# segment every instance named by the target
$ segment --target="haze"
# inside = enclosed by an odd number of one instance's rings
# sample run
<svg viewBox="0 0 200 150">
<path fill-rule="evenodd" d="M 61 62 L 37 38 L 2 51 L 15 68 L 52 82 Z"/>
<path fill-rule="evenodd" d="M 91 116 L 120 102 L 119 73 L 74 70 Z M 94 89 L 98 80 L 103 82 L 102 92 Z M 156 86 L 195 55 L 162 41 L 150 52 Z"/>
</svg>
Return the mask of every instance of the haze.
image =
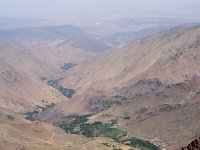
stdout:
<svg viewBox="0 0 200 150">
<path fill-rule="evenodd" d="M 0 0 L 0 17 L 7 17 L 30 18 L 45 18 L 45 19 L 49 18 L 53 19 L 75 17 L 86 17 L 108 15 L 122 15 L 149 16 L 169 16 L 180 17 L 191 18 L 199 18 L 199 9 L 200 4 L 199 0 L 172 0 L 168 1 L 164 0 L 75 0 L 18 0 Z"/>
</svg>

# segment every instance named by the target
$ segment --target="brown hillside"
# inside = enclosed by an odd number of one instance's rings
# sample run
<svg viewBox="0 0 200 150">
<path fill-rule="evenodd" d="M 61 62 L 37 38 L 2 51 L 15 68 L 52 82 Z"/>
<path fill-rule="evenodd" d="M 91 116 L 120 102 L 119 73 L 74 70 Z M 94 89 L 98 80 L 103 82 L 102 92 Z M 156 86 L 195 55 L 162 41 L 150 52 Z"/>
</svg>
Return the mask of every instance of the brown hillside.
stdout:
<svg viewBox="0 0 200 150">
<path fill-rule="evenodd" d="M 66 97 L 62 96 L 59 92 L 52 88 L 32 77 L 31 74 L 27 74 L 27 73 L 4 62 L 4 61 L 0 60 L 0 71 L 1 69 L 0 76 L 0 101 L 1 107 L 8 108 L 18 112 L 31 110 L 33 107 L 49 105 L 50 104 L 59 102 L 63 100 L 67 100 Z"/>
<path fill-rule="evenodd" d="M 41 114 L 40 118 L 48 121 L 53 122 L 55 118 L 59 119 L 59 115 L 61 117 L 71 113 L 85 114 L 90 113 L 97 114 L 91 118 L 91 121 L 101 120 L 106 122 L 114 119 L 118 120 L 117 126 L 128 131 L 130 136 L 134 136 L 149 140 L 164 148 L 171 150 L 179 148 L 199 133 L 199 114 L 200 108 L 199 93 L 200 79 L 199 81 L 200 72 L 199 68 L 200 64 L 200 30 L 199 26 L 193 27 L 186 26 L 177 28 L 138 40 L 130 45 L 102 54 L 87 62 L 74 68 L 67 73 L 66 77 L 61 82 L 63 85 L 78 89 L 78 94 L 69 101 L 60 104 L 47 112 Z M 105 102 L 110 101 L 112 105 L 105 108 Z M 104 118 L 106 115 L 111 117 Z M 130 119 L 123 119 L 128 117 Z"/>
<path fill-rule="evenodd" d="M 80 37 L 69 39 L 71 40 L 67 40 L 59 44 L 58 43 L 58 47 L 63 47 L 61 46 L 69 45 L 73 47 L 78 48 L 90 53 L 99 53 L 105 51 L 109 49 L 111 49 L 111 47 L 102 42 L 94 37 L 90 36 L 80 36 Z"/>
<path fill-rule="evenodd" d="M 179 27 L 165 32 L 162 32 L 158 34 L 138 40 L 124 47 L 110 51 L 99 56 L 83 64 L 76 67 L 69 72 L 67 74 L 65 79 L 61 81 L 62 84 L 76 88 L 85 89 L 91 87 L 100 88 L 104 90 L 120 86 L 126 82 L 128 82 L 131 80 L 135 81 L 142 76 L 143 78 L 145 77 L 152 78 L 156 77 L 161 79 L 166 82 L 180 82 L 192 77 L 194 75 L 199 75 L 200 73 L 198 68 L 199 66 L 199 43 L 200 27 Z"/>
<path fill-rule="evenodd" d="M 199 27 L 179 27 L 174 29 L 141 39 L 127 46 L 102 54 L 87 62 L 71 69 L 71 70 L 67 72 L 66 76 L 60 83 L 65 86 L 73 88 L 78 90 L 77 94 L 72 101 L 62 104 L 58 106 L 58 110 L 62 110 L 61 106 L 70 106 L 70 109 L 65 109 L 62 111 L 69 112 L 89 112 L 81 106 L 86 106 L 89 99 L 97 93 L 106 91 L 107 94 L 109 90 L 115 92 L 127 87 L 127 89 L 133 85 L 139 80 L 144 78 L 149 79 L 158 78 L 161 82 L 170 84 L 192 79 L 194 75 L 195 76 L 200 75 L 199 64 L 199 58 L 200 54 L 198 42 L 199 41 L 200 29 Z"/>
<path fill-rule="evenodd" d="M 121 145 L 114 142 L 110 139 L 102 138 L 91 139 L 84 137 L 80 135 L 73 135 L 67 134 L 61 129 L 57 128 L 52 125 L 44 123 L 36 122 L 30 122 L 23 119 L 22 120 L 22 116 L 17 115 L 12 112 L 8 111 L 4 109 L 0 108 L 0 149 L 3 150 L 58 150 L 56 149 L 63 150 L 79 150 L 83 148 L 85 149 L 92 150 L 101 150 L 103 149 L 108 150 L 112 150 L 112 148 L 106 146 L 100 143 L 104 143 L 106 142 L 111 143 L 116 146 L 125 150 L 127 150 L 130 148 L 127 146 Z"/>
<path fill-rule="evenodd" d="M 84 61 L 91 56 L 90 55 L 90 54 L 85 53 L 83 50 L 75 48 L 68 46 L 67 45 L 61 48 L 59 48 L 55 46 L 58 41 L 29 41 L 26 41 L 22 42 L 12 42 L 0 44 L 0 58 L 12 65 L 21 69 L 25 72 L 26 72 L 30 73 L 39 78 L 40 77 L 49 77 L 54 76 L 57 74 L 62 73 L 63 70 L 60 67 L 65 63 L 71 63 L 78 64 Z"/>
<path fill-rule="evenodd" d="M 165 84 L 161 82 L 157 79 L 149 80 L 141 80 L 131 87 L 122 90 L 122 92 L 117 94 L 122 94 L 127 97 L 118 105 L 114 104 L 112 107 L 100 112 L 96 115 L 91 118 L 91 121 L 101 120 L 105 122 L 109 122 L 113 119 L 117 119 L 117 126 L 124 129 L 128 131 L 130 135 L 139 137 L 143 139 L 147 139 L 156 143 L 162 147 L 171 150 L 177 149 L 189 142 L 191 138 L 195 136 L 200 134 L 200 126 L 199 128 L 200 120 L 199 116 L 200 110 L 200 102 L 199 98 L 200 88 L 200 79 L 198 78 L 186 82 L 174 84 Z M 97 104 L 93 103 L 93 107 L 98 106 Z M 107 115 L 109 117 L 103 117 Z M 125 118 L 129 117 L 129 119 Z"/>
</svg>

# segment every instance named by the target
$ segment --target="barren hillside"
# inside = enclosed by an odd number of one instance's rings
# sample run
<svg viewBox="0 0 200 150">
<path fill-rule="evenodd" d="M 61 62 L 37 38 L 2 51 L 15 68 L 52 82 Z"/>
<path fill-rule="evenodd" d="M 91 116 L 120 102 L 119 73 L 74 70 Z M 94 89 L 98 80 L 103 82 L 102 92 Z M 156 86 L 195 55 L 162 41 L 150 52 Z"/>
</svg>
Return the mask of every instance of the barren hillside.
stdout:
<svg viewBox="0 0 200 150">
<path fill-rule="evenodd" d="M 60 83 L 67 86 L 78 89 L 78 93 L 69 101 L 59 104 L 52 109 L 42 113 L 37 117 L 51 122 L 55 122 L 61 118 L 72 113 L 83 114 L 96 114 L 91 117 L 91 121 L 100 121 L 109 122 L 114 119 L 118 119 L 116 126 L 125 130 L 132 136 L 139 137 L 143 139 L 147 139 L 154 142 L 162 148 L 173 149 L 179 148 L 186 143 L 193 137 L 200 134 L 198 126 L 200 120 L 198 116 L 200 108 L 199 105 L 199 80 L 199 64 L 200 66 L 199 58 L 200 54 L 199 47 L 200 27 L 183 26 L 185 27 L 180 27 L 148 37 L 136 41 L 129 45 L 113 51 L 104 53 L 85 63 L 71 69 Z"/>
<path fill-rule="evenodd" d="M 85 63 L 74 68 L 66 74 L 66 78 L 61 81 L 62 84 L 77 88 L 84 89 L 91 87 L 104 90 L 105 89 L 110 89 L 114 87 L 118 87 L 125 83 L 131 80 L 137 80 L 137 78 L 145 77 L 150 78 L 156 77 L 160 78 L 163 82 L 178 82 L 183 81 L 190 78 L 194 75 L 199 75 L 200 73 L 198 69 L 199 43 L 199 38 L 200 30 L 198 26 L 197 27 L 183 26 L 166 31 L 155 35 L 140 39 L 124 47 L 107 52 L 96 57 Z"/>
<path fill-rule="evenodd" d="M 149 79 L 158 78 L 161 82 L 165 83 L 170 84 L 181 82 L 186 80 L 190 80 L 194 77 L 200 75 L 199 64 L 199 51 L 199 43 L 200 27 L 195 27 L 185 26 L 172 29 L 168 31 L 162 32 L 158 34 L 138 40 L 127 46 L 97 56 L 93 59 L 75 67 L 68 71 L 64 79 L 59 82 L 64 86 L 70 87 L 74 89 L 78 89 L 78 91 L 72 102 L 66 102 L 66 106 L 68 105 L 72 106 L 67 111 L 73 110 L 73 112 L 79 111 L 80 112 L 84 112 L 84 107 L 78 108 L 87 104 L 90 97 L 101 94 L 104 92 L 109 93 L 108 90 L 112 93 L 119 91 L 125 87 L 127 87 L 127 89 L 141 79 Z"/>
<path fill-rule="evenodd" d="M 0 71 L 1 69 L 0 76 L 0 99 L 1 107 L 11 109 L 17 112 L 32 110 L 33 108 L 37 108 L 37 106 L 41 106 L 44 107 L 49 104 L 54 103 L 60 102 L 68 99 L 59 93 L 59 92 L 38 80 L 34 78 L 31 74 L 29 74 L 18 68 L 16 68 L 8 64 L 1 60 L 0 61 Z"/>
</svg>

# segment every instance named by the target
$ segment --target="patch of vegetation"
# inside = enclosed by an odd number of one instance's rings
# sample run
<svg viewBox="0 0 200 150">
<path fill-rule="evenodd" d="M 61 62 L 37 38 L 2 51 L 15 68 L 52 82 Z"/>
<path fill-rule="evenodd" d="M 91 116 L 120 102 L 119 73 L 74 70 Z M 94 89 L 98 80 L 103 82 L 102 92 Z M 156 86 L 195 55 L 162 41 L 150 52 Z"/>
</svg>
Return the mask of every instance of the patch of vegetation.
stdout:
<svg viewBox="0 0 200 150">
<path fill-rule="evenodd" d="M 119 139 L 127 135 L 127 132 L 120 129 L 115 128 L 111 128 L 114 123 L 116 123 L 116 119 L 113 123 L 113 124 L 104 124 L 103 122 L 97 121 L 99 122 L 89 123 L 85 123 L 88 121 L 88 117 L 91 115 L 86 115 L 82 116 L 72 115 L 73 116 L 68 116 L 63 118 L 60 122 L 55 125 L 58 126 L 65 130 L 65 132 L 69 133 L 78 134 L 82 134 L 87 137 L 108 137 L 113 139 L 117 141 L 121 140 Z"/>
<path fill-rule="evenodd" d="M 123 103 L 121 102 L 125 100 L 125 98 L 119 96 L 115 96 L 113 97 L 107 98 L 109 97 L 104 98 L 104 100 L 102 100 L 102 106 L 103 110 L 104 110 L 111 107 L 115 106 L 120 105 Z"/>
<path fill-rule="evenodd" d="M 82 124 L 88 121 L 88 117 L 91 115 L 86 115 L 80 116 L 76 115 L 73 115 L 65 117 L 57 124 L 55 125 L 58 126 L 65 130 L 65 132 L 70 133 L 79 134 L 80 132 L 80 130 L 76 130 L 74 129 L 80 128 L 81 124 Z"/>
<path fill-rule="evenodd" d="M 113 102 L 108 100 L 104 100 L 102 103 L 102 107 L 105 109 L 113 106 Z"/>
<path fill-rule="evenodd" d="M 117 119 L 112 119 L 111 122 L 112 127 L 113 125 L 117 124 L 118 120 L 117 122 Z"/>
<path fill-rule="evenodd" d="M 123 143 L 122 142 L 127 145 L 132 147 L 136 147 L 143 150 L 159 150 L 158 147 L 148 141 L 145 141 L 134 137 L 130 139 L 124 140 L 122 140 L 122 138 L 127 136 L 127 132 L 121 129 L 112 127 L 112 124 L 104 124 L 103 122 L 97 121 L 99 122 L 90 123 L 86 123 L 91 115 L 86 115 L 80 116 L 76 115 L 72 115 L 70 116 L 64 117 L 59 123 L 55 124 L 55 125 L 60 127 L 66 131 L 64 132 L 75 134 L 81 134 L 87 137 L 107 137 L 111 138 L 117 142 L 119 143 Z M 111 144 L 107 143 L 100 143 L 108 147 L 112 147 L 115 149 L 119 149 L 112 146 Z"/>
<path fill-rule="evenodd" d="M 10 121 L 14 121 L 15 119 L 16 118 L 11 115 L 8 115 L 6 116 Z"/>
<path fill-rule="evenodd" d="M 54 103 L 52 103 L 50 104 L 45 106 L 44 110 L 45 108 L 45 110 L 53 107 L 57 104 Z"/>
<path fill-rule="evenodd" d="M 48 80 L 47 84 L 52 87 L 57 88 L 55 87 L 59 86 L 58 81 L 60 80 Z"/>
<path fill-rule="evenodd" d="M 60 87 L 58 90 L 65 96 L 69 98 L 73 98 L 71 97 L 76 93 L 74 89 L 64 88 L 61 86 Z"/>
<path fill-rule="evenodd" d="M 49 80 L 47 83 L 48 85 L 56 89 L 65 96 L 69 98 L 73 98 L 71 97 L 77 92 L 73 89 L 67 88 L 62 87 L 64 86 L 59 85 L 59 81 L 58 83 L 59 80 Z"/>
<path fill-rule="evenodd" d="M 126 116 L 122 119 L 129 120 L 132 118 L 130 116 Z"/>
<path fill-rule="evenodd" d="M 127 135 L 127 132 L 117 128 L 112 128 L 109 124 L 105 124 L 101 122 L 95 122 L 91 124 L 87 123 L 88 124 L 82 124 L 80 127 L 81 130 L 83 135 L 87 137 L 108 137 L 114 139 L 116 141 L 120 141 L 121 138 Z"/>
<path fill-rule="evenodd" d="M 101 123 L 103 122 L 95 122 L 91 124 L 90 123 L 82 124 L 80 127 L 82 134 L 87 137 L 94 137 L 103 136 L 104 132 L 104 130 L 108 128 L 109 126 L 106 124 Z"/>
<path fill-rule="evenodd" d="M 61 67 L 61 69 L 66 70 L 70 69 L 71 68 L 72 68 L 78 64 L 68 63 L 64 63 Z"/>
<path fill-rule="evenodd" d="M 127 132 L 121 129 L 115 128 L 107 128 L 105 132 L 104 136 L 107 137 L 114 139 L 114 140 L 119 142 L 122 137 L 127 136 Z"/>
<path fill-rule="evenodd" d="M 119 95 L 114 96 L 112 97 L 119 101 L 123 101 L 127 100 L 127 98 L 123 96 Z"/>
<path fill-rule="evenodd" d="M 24 115 L 28 115 L 24 118 L 31 121 L 35 121 L 35 116 L 40 112 L 36 111 L 32 111 L 34 112 L 28 112 Z"/>
<path fill-rule="evenodd" d="M 181 86 L 185 83 L 183 82 L 178 83 L 168 84 L 165 86 L 168 88 L 176 88 Z"/>
<path fill-rule="evenodd" d="M 31 112 L 30 111 L 25 113 L 26 117 L 24 118 L 31 121 L 35 121 L 37 119 L 35 119 L 37 114 L 39 114 L 39 112 L 42 112 L 55 106 L 57 104 L 54 103 L 50 103 L 52 104 L 47 105 L 44 107 L 43 107 L 36 105 L 37 106 L 37 110 L 40 110 L 38 111 L 35 110 Z"/>
<path fill-rule="evenodd" d="M 159 148 L 155 145 L 151 143 L 148 141 L 143 140 L 133 137 L 123 142 L 125 143 L 125 144 L 130 146 L 140 148 L 138 149 L 151 150 L 159 150 Z M 130 143 L 128 144 L 126 144 L 126 141 L 130 141 Z"/>
</svg>

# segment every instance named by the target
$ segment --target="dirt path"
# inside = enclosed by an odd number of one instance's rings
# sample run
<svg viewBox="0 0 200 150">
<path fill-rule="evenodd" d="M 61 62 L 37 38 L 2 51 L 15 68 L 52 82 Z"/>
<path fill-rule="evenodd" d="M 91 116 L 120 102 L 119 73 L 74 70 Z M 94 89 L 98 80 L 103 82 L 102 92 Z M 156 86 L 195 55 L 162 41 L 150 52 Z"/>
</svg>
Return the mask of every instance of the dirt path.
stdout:
<svg viewBox="0 0 200 150">
<path fill-rule="evenodd" d="M 54 142 L 53 139 L 53 138 L 55 134 L 54 131 L 51 137 L 51 141 Z"/>
</svg>

